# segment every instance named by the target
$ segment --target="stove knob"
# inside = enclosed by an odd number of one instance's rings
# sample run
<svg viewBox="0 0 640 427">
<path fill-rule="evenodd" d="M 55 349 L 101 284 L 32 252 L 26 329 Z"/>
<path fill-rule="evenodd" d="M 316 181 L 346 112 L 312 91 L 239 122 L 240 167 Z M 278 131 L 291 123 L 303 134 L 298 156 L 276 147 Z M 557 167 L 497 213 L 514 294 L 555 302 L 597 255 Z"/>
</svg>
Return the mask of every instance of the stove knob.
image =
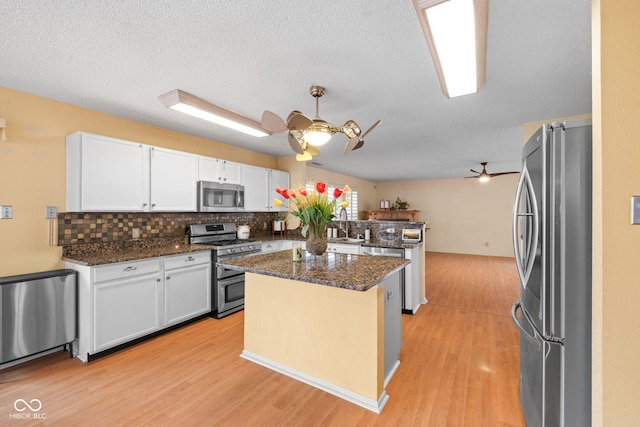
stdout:
<svg viewBox="0 0 640 427">
<path fill-rule="evenodd" d="M 239 251 L 243 251 L 246 249 L 243 247 L 238 248 L 241 250 Z"/>
<path fill-rule="evenodd" d="M 229 250 L 233 253 L 237 252 L 236 251 L 236 250 L 237 249 L 233 248 Z"/>
<path fill-rule="evenodd" d="M 226 253 L 230 253 L 233 251 L 231 249 L 227 249 L 226 252 Z"/>
</svg>

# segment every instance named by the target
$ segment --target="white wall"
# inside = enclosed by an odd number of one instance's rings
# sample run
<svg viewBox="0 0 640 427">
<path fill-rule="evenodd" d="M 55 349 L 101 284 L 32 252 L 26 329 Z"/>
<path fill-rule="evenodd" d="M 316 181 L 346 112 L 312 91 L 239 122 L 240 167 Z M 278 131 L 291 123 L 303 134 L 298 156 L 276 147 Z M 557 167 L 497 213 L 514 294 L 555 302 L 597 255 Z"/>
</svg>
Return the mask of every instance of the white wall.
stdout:
<svg viewBox="0 0 640 427">
<path fill-rule="evenodd" d="M 426 234 L 426 251 L 513 257 L 511 224 L 514 198 L 519 173 L 492 178 L 489 183 L 481 183 L 476 179 L 466 179 L 462 178 L 429 180 L 377 183 L 377 199 L 389 199 L 393 203 L 397 197 L 410 204 L 409 209 L 419 210 L 418 220 L 428 222 L 429 229 Z M 488 241 L 488 246 L 483 245 Z"/>
</svg>

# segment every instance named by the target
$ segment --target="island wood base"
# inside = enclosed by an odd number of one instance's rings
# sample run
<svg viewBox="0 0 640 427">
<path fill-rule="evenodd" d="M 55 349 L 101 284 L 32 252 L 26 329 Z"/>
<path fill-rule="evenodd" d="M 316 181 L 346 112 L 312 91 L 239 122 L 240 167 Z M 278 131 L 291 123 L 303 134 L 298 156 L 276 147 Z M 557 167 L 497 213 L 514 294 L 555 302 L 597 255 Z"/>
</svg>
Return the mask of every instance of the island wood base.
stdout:
<svg viewBox="0 0 640 427">
<path fill-rule="evenodd" d="M 244 348 L 242 357 L 299 380 L 380 414 L 389 397 L 384 390 L 384 292 L 381 286 L 375 286 L 366 291 L 356 291 L 252 273 L 245 273 Z"/>
</svg>

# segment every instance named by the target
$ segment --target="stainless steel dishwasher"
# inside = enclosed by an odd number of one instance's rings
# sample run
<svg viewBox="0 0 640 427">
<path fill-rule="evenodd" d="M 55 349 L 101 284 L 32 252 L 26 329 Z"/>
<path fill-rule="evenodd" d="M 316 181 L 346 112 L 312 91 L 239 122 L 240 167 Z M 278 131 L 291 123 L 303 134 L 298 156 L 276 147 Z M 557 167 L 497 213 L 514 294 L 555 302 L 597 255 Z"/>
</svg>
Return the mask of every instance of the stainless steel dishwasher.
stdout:
<svg viewBox="0 0 640 427">
<path fill-rule="evenodd" d="M 76 322 L 77 276 L 76 271 L 69 269 L 49 271 L 4 277 L 0 278 L 0 364 L 5 363 L 61 346 L 69 347 L 71 355 L 71 343 L 76 339 L 77 333 Z"/>
</svg>

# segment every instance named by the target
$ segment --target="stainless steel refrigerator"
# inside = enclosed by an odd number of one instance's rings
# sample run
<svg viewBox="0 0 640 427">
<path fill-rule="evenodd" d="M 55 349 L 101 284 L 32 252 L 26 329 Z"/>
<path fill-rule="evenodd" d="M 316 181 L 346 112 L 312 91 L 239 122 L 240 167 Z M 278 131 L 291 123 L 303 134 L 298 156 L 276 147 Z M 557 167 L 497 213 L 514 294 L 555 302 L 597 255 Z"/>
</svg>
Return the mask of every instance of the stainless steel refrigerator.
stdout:
<svg viewBox="0 0 640 427">
<path fill-rule="evenodd" d="M 520 299 L 511 307 L 513 320 L 520 333 L 520 398 L 527 426 L 591 426 L 591 286 L 592 128 L 590 119 L 554 123 L 542 126 L 523 147 L 523 165 L 515 197 L 513 227 L 514 250 L 520 282 Z"/>
</svg>

